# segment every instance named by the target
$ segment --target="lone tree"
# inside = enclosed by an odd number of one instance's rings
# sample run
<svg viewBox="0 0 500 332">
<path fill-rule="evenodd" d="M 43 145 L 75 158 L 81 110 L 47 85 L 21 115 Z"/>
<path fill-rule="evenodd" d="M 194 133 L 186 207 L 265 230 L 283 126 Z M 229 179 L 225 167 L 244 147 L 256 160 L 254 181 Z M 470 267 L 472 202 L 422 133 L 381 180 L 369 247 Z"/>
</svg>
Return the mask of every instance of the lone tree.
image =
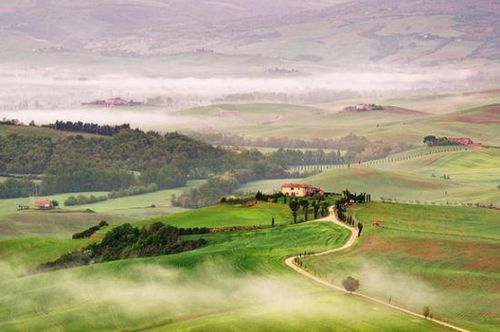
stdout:
<svg viewBox="0 0 500 332">
<path fill-rule="evenodd" d="M 351 293 L 356 291 L 359 287 L 360 284 L 358 280 L 350 276 L 348 277 L 342 281 L 342 285 L 345 289 L 347 291 Z"/>
<path fill-rule="evenodd" d="M 298 222 L 297 221 L 297 211 L 299 210 L 300 204 L 296 201 L 298 200 L 294 199 L 290 201 L 289 206 L 292 212 L 294 219 L 294 223 Z"/>
<path fill-rule="evenodd" d="M 274 227 L 275 225 L 275 219 L 276 218 L 272 217 L 271 226 Z"/>
<path fill-rule="evenodd" d="M 429 306 L 424 306 L 423 310 L 423 314 L 426 319 L 430 316 L 430 310 Z"/>
</svg>

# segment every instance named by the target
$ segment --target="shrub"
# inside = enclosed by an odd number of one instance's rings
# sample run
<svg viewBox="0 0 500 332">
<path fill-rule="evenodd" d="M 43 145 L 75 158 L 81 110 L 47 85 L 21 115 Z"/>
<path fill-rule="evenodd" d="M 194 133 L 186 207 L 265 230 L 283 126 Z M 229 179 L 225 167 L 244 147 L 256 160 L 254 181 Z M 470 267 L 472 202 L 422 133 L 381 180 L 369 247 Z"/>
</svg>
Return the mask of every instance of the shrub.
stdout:
<svg viewBox="0 0 500 332">
<path fill-rule="evenodd" d="M 358 289 L 360 284 L 358 280 L 350 276 L 348 277 L 342 281 L 342 285 L 346 291 L 350 292 L 351 293 L 357 290 Z"/>
</svg>

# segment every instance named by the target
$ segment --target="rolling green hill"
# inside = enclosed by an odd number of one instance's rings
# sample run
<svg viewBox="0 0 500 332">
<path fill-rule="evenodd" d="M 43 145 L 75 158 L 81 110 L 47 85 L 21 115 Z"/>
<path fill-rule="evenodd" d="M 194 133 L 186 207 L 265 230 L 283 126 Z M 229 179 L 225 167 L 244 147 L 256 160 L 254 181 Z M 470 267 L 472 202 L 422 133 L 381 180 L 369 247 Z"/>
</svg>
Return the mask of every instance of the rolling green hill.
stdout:
<svg viewBox="0 0 500 332">
<path fill-rule="evenodd" d="M 380 111 L 360 112 L 339 112 L 345 105 L 357 104 L 357 100 L 330 105 L 316 105 L 312 107 L 287 104 L 222 104 L 185 110 L 176 112 L 177 118 L 187 120 L 179 125 L 180 130 L 193 129 L 204 130 L 208 127 L 220 132 L 243 135 L 249 138 L 258 139 L 273 137 L 284 137 L 311 140 L 315 138 L 339 138 L 353 133 L 357 135 L 364 136 L 371 140 L 382 140 L 388 142 L 402 142 L 417 145 L 422 145 L 423 136 L 432 135 L 454 137 L 468 136 L 477 142 L 489 145 L 500 145 L 500 141 L 497 134 L 500 129 L 498 96 L 487 99 L 497 103 L 478 107 L 468 108 L 455 112 L 446 112 L 446 114 L 436 114 L 413 112 Z M 185 128 L 188 119 L 190 122 L 189 128 Z M 401 106 L 395 103 L 392 105 Z"/>
<path fill-rule="evenodd" d="M 340 192 L 346 188 L 354 192 L 359 192 L 363 191 L 371 193 L 374 199 L 378 199 L 381 197 L 388 197 L 392 198 L 397 197 L 401 199 L 422 199 L 427 198 L 429 199 L 444 196 L 444 192 L 457 187 L 456 183 L 451 182 L 441 179 L 436 179 L 426 178 L 406 173 L 382 170 L 360 166 L 351 166 L 353 167 L 335 169 L 304 179 L 304 182 L 318 186 L 327 191 Z"/>
<path fill-rule="evenodd" d="M 417 319 L 410 319 L 396 312 L 351 297 L 330 292 L 295 275 L 285 267 L 283 260 L 286 256 L 305 250 L 310 252 L 337 246 L 345 241 L 347 232 L 327 223 L 307 223 L 303 224 L 263 230 L 222 233 L 201 236 L 208 240 L 208 246 L 180 254 L 141 259 L 125 260 L 14 279 L 4 265 L 0 284 L 5 291 L 0 299 L 0 326 L 3 331 L 47 329 L 56 324 L 65 329 L 113 330 L 118 329 L 162 330 L 183 329 L 191 322 L 196 329 L 209 330 L 213 326 L 220 326 L 219 330 L 244 331 L 248 329 L 247 322 L 253 322 L 264 329 L 270 329 L 289 315 L 282 327 L 298 331 L 314 325 L 324 330 L 338 323 L 345 330 L 359 330 L 376 331 L 383 327 L 390 330 L 418 331 L 423 329 L 433 331 L 443 330 L 428 322 Z M 43 305 L 43 315 L 38 311 Z M 355 316 L 356 326 L 351 325 Z M 206 326 L 197 325 L 206 321 Z"/>
<path fill-rule="evenodd" d="M 493 331 L 500 324 L 497 308 L 500 304 L 499 273 L 500 264 L 497 253 L 500 249 L 500 211 L 482 208 L 440 207 L 413 205 L 389 204 L 371 202 L 368 206 L 360 206 L 353 209 L 353 216 L 365 226 L 359 243 L 352 249 L 337 255 L 306 258 L 306 267 L 338 283 L 343 275 L 350 274 L 360 279 L 361 286 L 360 291 L 388 301 L 390 296 L 392 303 L 417 310 L 426 305 L 430 306 L 435 317 L 444 319 L 475 331 Z M 371 226 L 374 220 L 382 220 L 382 227 Z"/>
<path fill-rule="evenodd" d="M 289 207 L 283 204 L 265 203 L 258 203 L 257 205 L 249 207 L 239 205 L 221 204 L 180 213 L 178 213 L 163 217 L 159 217 L 137 223 L 140 225 L 156 222 L 162 222 L 174 226 L 183 228 L 198 227 L 206 227 L 213 228 L 235 226 L 270 225 L 273 217 L 275 218 L 276 225 L 285 224 L 289 224 L 292 220 L 292 216 Z"/>
<path fill-rule="evenodd" d="M 497 187 L 500 182 L 500 149 L 494 148 L 482 148 L 480 149 L 462 149 L 454 151 L 427 154 L 422 150 L 414 155 L 410 153 L 405 153 L 373 163 L 368 163 L 362 166 L 354 165 L 349 168 L 335 168 L 300 181 L 319 186 L 325 190 L 338 192 L 347 188 L 352 191 L 365 191 L 372 194 L 373 199 L 387 198 L 410 202 L 424 202 L 428 204 L 447 204 L 478 203 L 500 205 L 500 192 Z M 443 179 L 445 175 L 451 179 Z"/>
<path fill-rule="evenodd" d="M 66 207 L 62 204 L 70 195 L 88 195 L 92 194 L 97 196 L 105 193 L 94 192 L 90 193 L 73 193 L 43 196 L 52 200 L 57 200 L 60 204 L 60 208 L 52 211 L 39 211 L 33 210 L 17 211 L 17 206 L 22 203 L 32 206 L 33 198 L 4 199 L 0 200 L 0 238 L 13 237 L 30 237 L 37 236 L 60 237 L 67 237 L 90 226 L 97 224 L 100 220 L 105 220 L 113 224 L 136 221 L 161 215 L 183 211 L 186 209 L 172 207 L 170 203 L 172 195 L 179 195 L 183 190 L 199 185 L 200 181 L 191 181 L 184 187 L 154 192 L 140 195 L 124 197 L 91 204 Z"/>
</svg>

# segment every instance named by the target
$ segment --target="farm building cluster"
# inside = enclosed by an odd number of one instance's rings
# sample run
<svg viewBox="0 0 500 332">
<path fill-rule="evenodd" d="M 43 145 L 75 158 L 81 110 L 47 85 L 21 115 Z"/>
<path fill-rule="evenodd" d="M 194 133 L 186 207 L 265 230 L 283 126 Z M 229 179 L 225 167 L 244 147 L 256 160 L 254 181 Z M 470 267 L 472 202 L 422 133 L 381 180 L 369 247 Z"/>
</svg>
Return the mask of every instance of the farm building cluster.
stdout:
<svg viewBox="0 0 500 332">
<path fill-rule="evenodd" d="M 322 191 L 321 189 L 308 184 L 292 183 L 286 183 L 281 186 L 281 190 L 282 194 L 287 195 L 285 196 L 300 197 L 311 196 Z"/>
<path fill-rule="evenodd" d="M 114 98 L 110 98 L 103 100 L 95 100 L 90 102 L 86 102 L 82 103 L 82 105 L 87 106 L 98 106 L 110 107 L 131 106 L 138 106 L 143 104 L 142 102 L 138 102 L 133 100 L 127 100 L 120 97 L 112 97 Z"/>
<path fill-rule="evenodd" d="M 385 108 L 381 105 L 373 104 L 369 104 L 361 103 L 363 104 L 358 104 L 351 106 L 349 106 L 345 107 L 343 111 L 346 112 L 356 112 L 375 111 L 379 111 L 384 109 Z"/>
<path fill-rule="evenodd" d="M 33 206 L 35 209 L 42 210 L 51 210 L 55 208 L 58 204 L 57 201 L 52 200 L 48 199 L 42 199 L 34 202 Z M 19 204 L 18 206 L 18 210 L 27 210 L 31 207 L 27 204 Z"/>
</svg>

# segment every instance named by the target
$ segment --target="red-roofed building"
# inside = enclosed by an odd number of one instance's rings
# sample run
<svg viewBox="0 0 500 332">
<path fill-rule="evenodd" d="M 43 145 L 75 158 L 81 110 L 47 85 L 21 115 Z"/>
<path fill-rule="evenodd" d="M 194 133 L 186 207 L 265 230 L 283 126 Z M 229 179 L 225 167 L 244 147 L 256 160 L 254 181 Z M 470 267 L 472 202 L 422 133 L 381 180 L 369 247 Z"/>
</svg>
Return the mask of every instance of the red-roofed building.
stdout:
<svg viewBox="0 0 500 332">
<path fill-rule="evenodd" d="M 370 105 L 366 104 L 359 104 L 355 105 L 355 110 L 359 110 L 364 111 L 370 110 Z"/>
<path fill-rule="evenodd" d="M 53 209 L 54 207 L 53 201 L 52 201 L 48 199 L 41 199 L 43 200 L 36 201 L 34 204 L 36 208 L 42 210 L 46 210 Z"/>
<path fill-rule="evenodd" d="M 321 189 L 308 184 L 290 183 L 286 183 L 281 186 L 281 191 L 284 195 L 289 196 L 300 197 L 309 196 L 322 191 L 321 190 Z"/>
<path fill-rule="evenodd" d="M 473 144 L 473 142 L 470 138 L 466 137 L 461 137 L 459 138 L 448 138 L 447 137 L 448 141 L 458 144 L 463 145 L 469 145 Z"/>
<path fill-rule="evenodd" d="M 127 105 L 128 103 L 128 101 L 119 97 L 115 97 L 117 98 L 111 98 L 106 100 L 106 107 L 120 106 Z"/>
</svg>

